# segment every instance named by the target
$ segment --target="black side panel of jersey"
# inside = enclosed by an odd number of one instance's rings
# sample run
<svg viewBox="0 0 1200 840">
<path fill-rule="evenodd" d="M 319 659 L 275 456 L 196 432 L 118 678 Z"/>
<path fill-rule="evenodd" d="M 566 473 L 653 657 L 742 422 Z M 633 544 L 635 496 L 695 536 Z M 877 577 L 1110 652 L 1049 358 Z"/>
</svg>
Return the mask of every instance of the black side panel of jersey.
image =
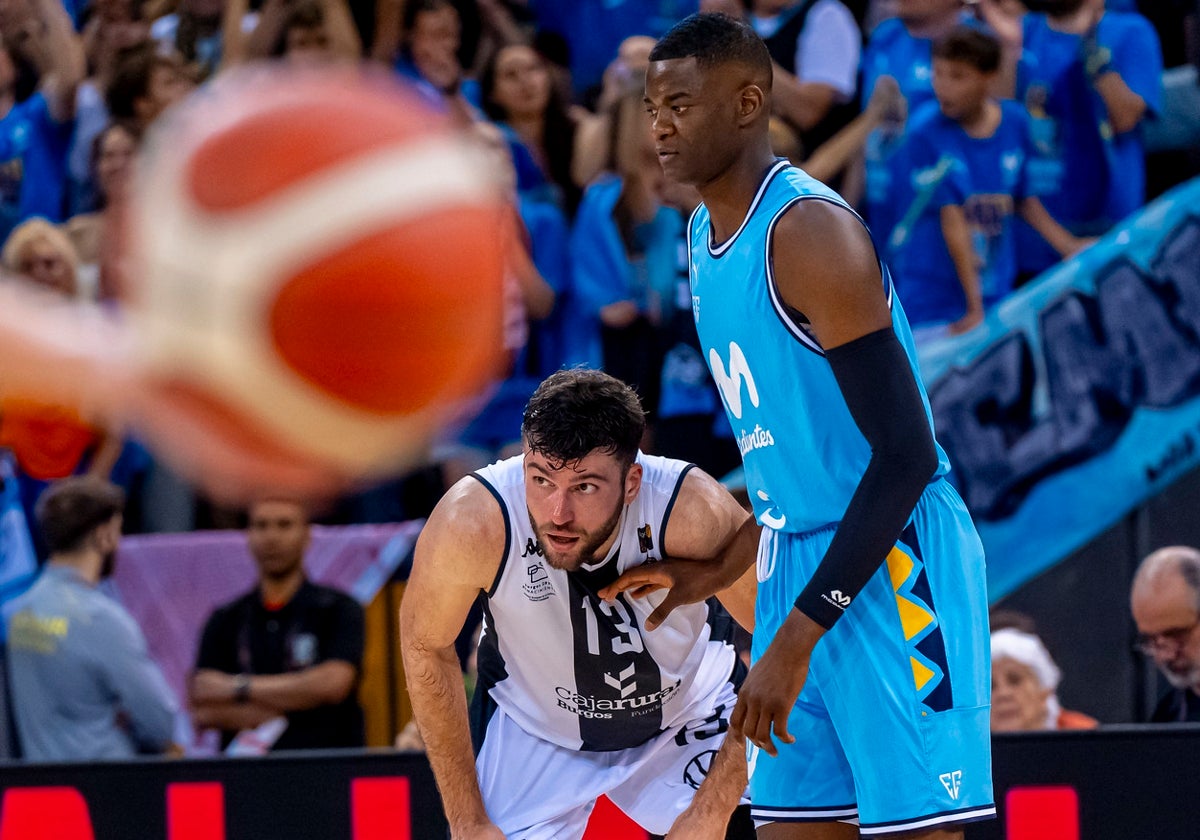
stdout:
<svg viewBox="0 0 1200 840">
<path fill-rule="evenodd" d="M 559 703 L 578 715 L 583 750 L 598 751 L 625 749 L 648 741 L 662 731 L 662 703 L 678 686 L 663 686 L 660 669 L 645 647 L 634 611 L 623 594 L 613 603 L 602 601 L 595 593 L 617 578 L 616 556 L 602 568 L 594 571 L 579 570 L 568 574 L 574 647 L 575 693 L 559 688 Z"/>
<path fill-rule="evenodd" d="M 736 622 L 715 596 L 705 600 L 708 611 L 706 622 L 710 628 L 710 640 L 723 642 L 735 648 L 735 634 L 739 628 Z M 749 671 L 739 657 L 735 657 L 735 664 L 729 680 L 735 687 L 739 689 Z"/>
<path fill-rule="evenodd" d="M 477 681 L 470 707 L 470 726 L 473 746 L 476 756 L 481 749 L 488 724 L 497 707 L 490 694 L 490 689 L 508 677 L 505 662 L 499 648 L 494 621 L 487 598 L 481 597 L 486 630 L 481 636 L 477 651 Z"/>
</svg>

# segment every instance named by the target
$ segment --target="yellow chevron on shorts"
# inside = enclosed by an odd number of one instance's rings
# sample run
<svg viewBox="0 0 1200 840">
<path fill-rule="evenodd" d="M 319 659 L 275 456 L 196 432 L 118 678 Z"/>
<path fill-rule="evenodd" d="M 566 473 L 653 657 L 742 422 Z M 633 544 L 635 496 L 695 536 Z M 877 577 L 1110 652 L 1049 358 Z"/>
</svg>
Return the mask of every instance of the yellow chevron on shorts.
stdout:
<svg viewBox="0 0 1200 840">
<path fill-rule="evenodd" d="M 914 560 L 899 547 L 893 547 L 886 560 L 892 587 L 896 594 L 897 606 L 906 642 L 910 641 L 935 620 L 929 611 L 899 594 L 912 575 L 916 565 Z"/>
<path fill-rule="evenodd" d="M 910 662 L 912 669 L 916 688 L 919 692 L 935 675 L 935 672 L 930 669 L 915 658 L 910 656 Z"/>
<path fill-rule="evenodd" d="M 896 595 L 896 601 L 906 641 L 910 641 L 934 621 L 934 617 L 926 610 L 902 596 Z"/>
<path fill-rule="evenodd" d="M 915 565 L 914 561 L 908 554 L 898 547 L 893 547 L 886 559 L 888 569 L 893 590 L 898 592 L 911 575 Z"/>
</svg>

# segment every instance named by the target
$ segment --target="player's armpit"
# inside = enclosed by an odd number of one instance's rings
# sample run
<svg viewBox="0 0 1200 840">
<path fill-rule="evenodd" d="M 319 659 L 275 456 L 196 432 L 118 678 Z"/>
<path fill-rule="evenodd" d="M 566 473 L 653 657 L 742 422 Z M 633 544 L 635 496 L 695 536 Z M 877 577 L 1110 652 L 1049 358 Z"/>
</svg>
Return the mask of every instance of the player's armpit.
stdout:
<svg viewBox="0 0 1200 840">
<path fill-rule="evenodd" d="M 867 229 L 851 211 L 833 202 L 819 199 L 799 200 L 787 210 L 774 229 L 769 252 L 774 281 L 783 300 L 808 319 L 822 347 L 828 350 L 890 325 L 891 318 L 877 254 Z"/>
</svg>

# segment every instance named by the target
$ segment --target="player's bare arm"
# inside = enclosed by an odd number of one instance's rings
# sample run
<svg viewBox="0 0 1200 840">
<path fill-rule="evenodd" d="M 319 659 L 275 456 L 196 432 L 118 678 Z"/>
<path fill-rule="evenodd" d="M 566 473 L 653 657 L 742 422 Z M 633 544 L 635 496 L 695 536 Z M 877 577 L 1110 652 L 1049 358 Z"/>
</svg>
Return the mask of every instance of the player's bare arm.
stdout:
<svg viewBox="0 0 1200 840">
<path fill-rule="evenodd" d="M 679 815 L 666 836 L 666 840 L 724 840 L 732 812 L 746 789 L 748 778 L 748 769 L 745 757 L 745 739 L 731 732 L 726 737 L 709 771 L 688 808 Z"/>
<path fill-rule="evenodd" d="M 643 598 L 664 589 L 667 593 L 647 619 L 646 630 L 654 630 L 677 607 L 702 601 L 715 594 L 737 622 L 752 633 L 756 584 L 753 570 L 759 529 L 752 516 L 711 476 L 699 469 L 692 469 L 686 475 L 663 536 L 664 561 L 630 568 L 616 581 L 600 592 L 601 597 L 610 600 L 628 590 L 633 597 Z"/>
<path fill-rule="evenodd" d="M 424 739 L 454 840 L 472 838 L 503 839 L 503 835 L 487 816 L 479 788 L 470 738 L 465 692 L 454 643 L 477 596 L 492 586 L 506 548 L 504 518 L 494 498 L 480 482 L 467 476 L 452 487 L 434 509 L 417 542 L 412 570 L 400 610 L 401 650 L 414 713 Z"/>
<path fill-rule="evenodd" d="M 834 589 L 856 594 L 884 561 L 937 465 L 936 453 L 920 393 L 905 352 L 894 333 L 878 260 L 865 228 L 851 213 L 828 202 L 808 200 L 793 205 L 775 229 L 773 241 L 774 275 L 784 301 L 809 319 L 829 362 L 851 414 L 872 449 L 872 457 L 825 556 L 794 608 L 742 687 L 731 724 L 771 755 L 776 754 L 772 733 L 786 743 L 793 741 L 786 729 L 787 716 L 806 680 L 810 653 L 843 608 L 822 595 Z"/>
</svg>

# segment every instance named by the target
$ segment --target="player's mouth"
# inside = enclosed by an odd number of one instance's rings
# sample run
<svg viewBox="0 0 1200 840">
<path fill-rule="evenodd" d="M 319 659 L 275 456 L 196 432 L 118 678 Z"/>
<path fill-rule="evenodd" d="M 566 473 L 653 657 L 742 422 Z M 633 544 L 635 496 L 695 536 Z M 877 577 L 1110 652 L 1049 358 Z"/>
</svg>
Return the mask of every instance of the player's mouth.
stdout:
<svg viewBox="0 0 1200 840">
<path fill-rule="evenodd" d="M 545 541 L 550 545 L 558 549 L 566 549 L 575 545 L 581 538 L 577 535 L 572 535 L 566 534 L 562 535 L 546 533 L 544 537 Z"/>
<path fill-rule="evenodd" d="M 660 162 L 677 155 L 676 151 L 667 149 L 657 148 L 656 151 L 657 156 Z"/>
</svg>

